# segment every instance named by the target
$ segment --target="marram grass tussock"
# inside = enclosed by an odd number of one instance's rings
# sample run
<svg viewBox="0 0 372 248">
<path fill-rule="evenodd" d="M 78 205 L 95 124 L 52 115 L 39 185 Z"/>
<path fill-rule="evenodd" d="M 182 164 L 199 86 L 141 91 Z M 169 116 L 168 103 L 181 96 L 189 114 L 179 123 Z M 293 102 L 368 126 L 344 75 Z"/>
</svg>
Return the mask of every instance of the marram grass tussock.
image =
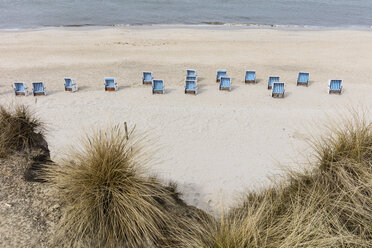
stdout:
<svg viewBox="0 0 372 248">
<path fill-rule="evenodd" d="M 150 155 L 145 152 L 140 138 L 136 140 L 133 135 L 128 140 L 125 133 L 121 127 L 115 126 L 114 128 L 96 131 L 91 135 L 87 135 L 82 142 L 82 147 L 70 151 L 67 158 L 46 169 L 46 178 L 56 190 L 56 194 L 59 198 L 63 207 L 63 214 L 56 233 L 55 244 L 66 247 L 156 247 L 156 244 L 166 243 L 167 235 L 164 230 L 168 229 L 174 222 L 163 206 L 165 202 L 170 205 L 174 204 L 174 199 L 167 189 L 154 178 L 150 178 L 144 175 L 142 169 L 147 162 Z"/>
</svg>

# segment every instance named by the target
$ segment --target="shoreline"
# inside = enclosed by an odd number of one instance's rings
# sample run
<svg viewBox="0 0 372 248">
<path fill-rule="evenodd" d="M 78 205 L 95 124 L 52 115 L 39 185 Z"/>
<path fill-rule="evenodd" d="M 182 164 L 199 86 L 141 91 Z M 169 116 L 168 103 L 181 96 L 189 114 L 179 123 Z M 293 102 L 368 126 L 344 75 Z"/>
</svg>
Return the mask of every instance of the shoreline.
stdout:
<svg viewBox="0 0 372 248">
<path fill-rule="evenodd" d="M 295 31 L 372 31 L 372 26 L 336 26 L 332 27 L 322 26 L 300 25 L 286 25 L 266 24 L 222 23 L 217 24 L 211 23 L 203 23 L 199 24 L 130 24 L 113 24 L 107 25 L 85 24 L 69 25 L 47 26 L 20 28 L 0 29 L 0 32 L 26 32 L 50 30 L 55 30 L 82 31 L 91 30 L 114 29 L 131 29 L 135 30 L 148 29 L 154 30 L 171 29 L 192 29 L 198 30 L 202 29 L 209 30 L 272 30 Z"/>
</svg>

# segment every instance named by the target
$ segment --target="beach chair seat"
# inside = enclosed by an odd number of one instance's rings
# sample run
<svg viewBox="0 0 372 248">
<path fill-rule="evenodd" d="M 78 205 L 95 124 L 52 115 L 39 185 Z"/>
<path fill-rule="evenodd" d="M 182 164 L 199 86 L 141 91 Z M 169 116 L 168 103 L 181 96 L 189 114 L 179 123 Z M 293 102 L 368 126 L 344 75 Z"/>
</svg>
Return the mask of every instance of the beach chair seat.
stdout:
<svg viewBox="0 0 372 248">
<path fill-rule="evenodd" d="M 197 82 L 197 77 L 191 76 L 187 76 L 186 79 L 186 81 L 193 81 Z"/>
<path fill-rule="evenodd" d="M 164 81 L 162 80 L 153 80 L 152 85 L 152 93 L 155 94 L 163 94 L 165 93 L 164 86 Z"/>
<path fill-rule="evenodd" d="M 153 76 L 152 72 L 143 72 L 142 83 L 145 84 L 152 84 Z"/>
<path fill-rule="evenodd" d="M 227 71 L 225 70 L 218 70 L 217 73 L 216 82 L 220 82 L 221 77 L 226 77 L 227 75 Z"/>
<path fill-rule="evenodd" d="M 21 95 L 27 96 L 29 95 L 27 83 L 21 82 L 15 82 L 14 85 L 14 91 L 16 96 Z"/>
<path fill-rule="evenodd" d="M 255 71 L 246 71 L 245 78 L 245 83 L 256 83 L 256 75 Z"/>
<path fill-rule="evenodd" d="M 279 82 L 280 78 L 281 77 L 274 76 L 276 77 L 271 76 L 270 78 L 269 76 L 268 85 L 268 89 L 272 89 L 272 86 L 274 82 Z"/>
<path fill-rule="evenodd" d="M 308 86 L 309 78 L 309 73 L 304 72 L 300 72 L 298 76 L 297 82 L 297 86 L 301 85 Z"/>
<path fill-rule="evenodd" d="M 185 87 L 185 94 L 192 94 L 196 95 L 197 93 L 197 84 L 195 80 L 186 80 Z"/>
<path fill-rule="evenodd" d="M 342 80 L 330 80 L 329 83 L 328 89 L 328 93 L 330 94 L 334 93 L 335 94 L 341 94 L 342 92 Z"/>
<path fill-rule="evenodd" d="M 279 97 L 284 98 L 285 88 L 285 84 L 282 82 L 273 82 L 272 89 L 272 97 L 277 98 Z"/>
<path fill-rule="evenodd" d="M 226 90 L 231 91 L 231 79 L 227 77 L 222 77 L 220 78 L 220 82 L 219 89 L 222 90 Z"/>
<path fill-rule="evenodd" d="M 118 90 L 118 86 L 115 78 L 109 77 L 108 77 L 104 79 L 105 83 L 104 86 L 105 84 L 105 91 L 116 91 Z"/>
<path fill-rule="evenodd" d="M 64 78 L 65 82 L 64 87 L 65 85 L 65 91 L 77 92 L 76 91 L 78 90 L 77 81 L 76 79 L 70 78 Z"/>
<path fill-rule="evenodd" d="M 33 94 L 34 96 L 41 95 L 47 95 L 46 90 L 46 88 L 43 82 L 34 82 L 32 83 L 33 87 Z"/>
<path fill-rule="evenodd" d="M 197 77 L 197 75 L 196 70 L 192 69 L 187 69 L 186 72 L 186 77 Z"/>
</svg>

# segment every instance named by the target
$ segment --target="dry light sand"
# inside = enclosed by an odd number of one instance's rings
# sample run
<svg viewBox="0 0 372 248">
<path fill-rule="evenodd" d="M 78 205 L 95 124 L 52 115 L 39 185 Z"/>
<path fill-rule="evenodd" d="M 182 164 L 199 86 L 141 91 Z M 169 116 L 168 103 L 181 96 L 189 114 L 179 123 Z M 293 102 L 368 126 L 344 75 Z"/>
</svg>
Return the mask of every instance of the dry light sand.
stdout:
<svg viewBox="0 0 372 248">
<path fill-rule="evenodd" d="M 311 150 L 306 142 L 311 133 L 317 134 L 324 130 L 318 126 L 327 121 L 327 115 L 334 117 L 346 112 L 349 107 L 371 107 L 372 100 L 372 31 L 299 31 L 281 30 L 162 28 L 143 27 L 139 28 L 115 28 L 95 30 L 53 30 L 0 33 L 0 103 L 5 104 L 21 102 L 31 105 L 48 125 L 49 131 L 47 136 L 53 159 L 59 159 L 68 145 L 73 145 L 82 134 L 91 128 L 105 126 L 126 121 L 131 125 L 136 124 L 138 132 L 148 132 L 159 152 L 153 157 L 157 162 L 150 168 L 151 172 L 167 180 L 171 179 L 178 183 L 186 201 L 205 210 L 214 211 L 229 206 L 239 199 L 245 189 L 256 189 L 267 183 L 270 176 L 280 173 L 282 166 L 295 166 L 294 161 L 304 162 Z M 49 95 L 45 97 L 13 97 L 11 85 L 14 81 L 32 82 L 41 80 L 45 82 Z M 141 71 L 153 71 L 156 78 L 165 80 L 166 95 L 152 95 L 150 87 L 141 85 Z M 198 71 L 200 94 L 196 96 L 183 94 L 186 68 L 194 68 Z M 282 99 L 272 99 L 266 86 L 269 75 L 278 75 L 286 84 L 286 97 Z M 216 69 L 227 69 L 234 89 L 230 92 L 220 92 L 215 81 Z M 343 79 L 344 91 L 341 95 L 327 95 L 327 80 L 332 79 Z M 103 80 L 105 76 L 115 76 L 121 88 L 118 92 L 103 92 Z M 76 93 L 63 92 L 63 80 L 65 76 L 77 78 L 80 90 Z M 298 71 L 310 72 L 310 87 L 295 87 Z M 258 82 L 255 86 L 243 84 L 244 74 L 247 69 L 256 70 Z"/>
</svg>

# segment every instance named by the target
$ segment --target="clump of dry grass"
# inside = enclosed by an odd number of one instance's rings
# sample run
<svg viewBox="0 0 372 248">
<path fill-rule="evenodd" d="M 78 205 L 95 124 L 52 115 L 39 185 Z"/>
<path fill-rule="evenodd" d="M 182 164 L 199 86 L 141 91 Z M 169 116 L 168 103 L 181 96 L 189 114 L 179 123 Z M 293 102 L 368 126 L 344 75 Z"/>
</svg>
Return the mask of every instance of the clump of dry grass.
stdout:
<svg viewBox="0 0 372 248">
<path fill-rule="evenodd" d="M 39 146 L 44 140 L 44 125 L 27 106 L 21 105 L 17 105 L 12 107 L 6 108 L 0 105 L 0 159 L 9 156 L 12 152 L 16 151 L 20 151 L 27 150 L 35 146 Z"/>
<path fill-rule="evenodd" d="M 252 192 L 247 194 L 242 204 L 232 210 L 217 222 L 210 222 L 206 229 L 195 232 L 185 238 L 185 247 L 225 248 L 256 247 L 267 247 L 271 248 L 284 247 L 371 247 L 372 241 L 372 125 L 367 123 L 364 118 L 359 118 L 355 116 L 353 120 L 345 123 L 340 127 L 334 128 L 329 136 L 314 143 L 317 159 L 316 163 L 305 171 L 288 173 L 286 181 L 278 182 L 274 187 L 266 189 L 260 192 Z"/>
<path fill-rule="evenodd" d="M 58 226 L 54 245 L 69 247 L 157 247 L 161 245 L 166 245 L 171 235 L 168 231 L 174 224 L 176 220 L 167 211 L 167 207 L 174 206 L 178 197 L 174 186 L 165 187 L 155 178 L 143 175 L 143 167 L 151 157 L 145 151 L 141 139 L 136 139 L 132 134 L 128 140 L 126 134 L 121 127 L 117 126 L 111 129 L 98 131 L 84 139 L 80 148 L 76 147 L 69 153 L 68 157 L 55 165 L 47 167 L 45 179 L 57 190 L 55 194 L 59 198 L 63 208 L 63 214 Z"/>
</svg>

